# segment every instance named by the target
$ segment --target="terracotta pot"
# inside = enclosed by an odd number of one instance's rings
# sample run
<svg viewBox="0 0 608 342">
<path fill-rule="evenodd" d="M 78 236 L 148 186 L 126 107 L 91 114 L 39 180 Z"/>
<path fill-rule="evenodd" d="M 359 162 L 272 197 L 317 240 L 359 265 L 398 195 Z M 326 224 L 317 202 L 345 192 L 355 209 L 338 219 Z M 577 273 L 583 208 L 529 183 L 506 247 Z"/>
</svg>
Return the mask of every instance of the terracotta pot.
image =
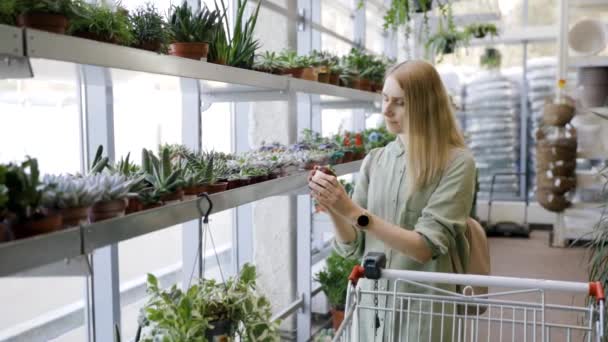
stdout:
<svg viewBox="0 0 608 342">
<path fill-rule="evenodd" d="M 548 103 L 544 105 L 543 114 L 543 121 L 546 125 L 553 126 L 564 126 L 571 121 L 573 117 L 575 112 L 575 108 L 567 104 L 560 104 Z"/>
<path fill-rule="evenodd" d="M 261 175 L 259 176 L 252 176 L 251 179 L 251 184 L 255 184 L 263 182 L 269 179 L 267 175 Z"/>
<path fill-rule="evenodd" d="M 351 80 L 350 87 L 354 89 L 362 89 L 361 86 L 361 79 L 357 77 L 353 77 Z"/>
<path fill-rule="evenodd" d="M 372 83 L 372 91 L 375 92 L 382 92 L 383 87 L 383 83 L 373 82 Z"/>
<path fill-rule="evenodd" d="M 183 43 L 178 42 L 170 44 L 169 53 L 171 55 L 197 60 L 200 60 L 207 57 L 209 50 L 209 43 Z"/>
<path fill-rule="evenodd" d="M 235 189 L 241 186 L 240 183 L 240 179 L 231 179 L 227 181 L 227 190 L 230 190 Z"/>
<path fill-rule="evenodd" d="M 371 92 L 372 90 L 372 85 L 371 87 L 372 82 L 370 80 L 366 79 L 360 79 L 359 85 L 360 89 L 359 87 L 360 90 L 369 91 Z"/>
<path fill-rule="evenodd" d="M 335 332 L 336 331 L 337 331 L 342 323 L 344 319 L 345 312 L 343 310 L 339 310 L 331 308 L 333 309 L 329 310 L 331 311 L 332 319 L 332 326 Z"/>
<path fill-rule="evenodd" d="M 95 203 L 89 210 L 89 216 L 90 222 L 96 222 L 117 217 L 124 216 L 127 203 L 127 199 L 119 199 L 108 201 Z"/>
<path fill-rule="evenodd" d="M 246 177 L 244 178 L 240 178 L 239 181 L 239 187 L 247 186 L 252 184 L 251 177 Z"/>
<path fill-rule="evenodd" d="M 354 157 L 354 152 L 352 151 L 344 151 L 343 163 L 345 163 L 352 162 Z"/>
<path fill-rule="evenodd" d="M 63 225 L 64 228 L 77 226 L 84 225 L 89 223 L 88 217 L 89 207 L 80 207 L 76 208 L 69 208 L 61 209 L 60 213 L 62 217 Z"/>
<path fill-rule="evenodd" d="M 128 197 L 128 202 L 127 206 L 125 210 L 125 214 L 130 214 L 143 210 L 143 204 L 140 199 L 136 196 L 132 196 L 134 197 Z"/>
<path fill-rule="evenodd" d="M 340 74 L 336 73 L 332 73 L 330 74 L 329 83 L 338 86 L 340 83 Z"/>
<path fill-rule="evenodd" d="M 228 182 L 215 182 L 217 183 L 203 185 L 204 187 L 204 192 L 207 192 L 208 194 L 212 194 L 221 192 L 227 190 Z"/>
<path fill-rule="evenodd" d="M 318 81 L 322 83 L 330 83 L 330 74 L 328 73 L 319 73 L 318 76 Z"/>
<path fill-rule="evenodd" d="M 313 81 L 317 81 L 318 80 L 318 76 L 315 71 L 315 68 L 311 67 L 303 67 L 301 68 L 289 68 L 282 71 L 283 76 L 284 75 L 291 75 L 295 78 L 299 78 L 301 79 Z"/>
<path fill-rule="evenodd" d="M 22 222 L 13 222 L 11 225 L 11 229 L 15 237 L 19 239 L 48 233 L 55 231 L 61 230 L 63 223 L 62 216 L 57 213 L 47 215 L 35 218 Z"/>
<path fill-rule="evenodd" d="M 545 174 L 541 173 L 537 174 L 536 181 L 538 189 L 546 190 L 550 191 L 555 194 L 563 194 L 574 189 L 576 186 L 576 177 L 549 177 Z"/>
<path fill-rule="evenodd" d="M 184 200 L 189 200 L 199 197 L 197 196 L 205 192 L 206 192 L 206 186 L 204 185 L 197 185 L 193 186 L 187 187 L 183 189 L 184 195 Z"/>
<path fill-rule="evenodd" d="M 164 206 L 162 202 L 158 202 L 156 203 L 142 204 L 142 210 L 147 210 L 156 208 Z"/>
<path fill-rule="evenodd" d="M 544 208 L 550 211 L 555 212 L 562 212 L 571 205 L 564 195 L 555 194 L 550 191 L 541 189 L 537 189 L 536 194 L 536 198 L 539 204 Z"/>
<path fill-rule="evenodd" d="M 147 41 L 133 47 L 140 49 L 155 52 L 159 52 L 162 47 L 162 43 L 159 41 Z"/>
<path fill-rule="evenodd" d="M 211 60 L 208 62 L 215 64 L 224 65 L 228 64 L 227 63 L 226 59 L 220 59 L 216 60 Z"/>
<path fill-rule="evenodd" d="M 164 203 L 166 204 L 171 203 L 182 201 L 184 196 L 184 192 L 182 189 L 178 189 L 172 193 L 166 194 L 161 196 L 160 200 Z"/>
<path fill-rule="evenodd" d="M 17 16 L 16 20 L 17 26 L 22 27 L 26 27 L 50 32 L 60 34 L 65 34 L 69 25 L 69 21 L 67 17 L 63 15 L 58 14 L 42 13 L 33 12 L 31 13 L 21 14 Z"/>
<path fill-rule="evenodd" d="M 360 152 L 356 152 L 353 157 L 353 160 L 360 160 L 365 158 L 365 152 L 361 151 Z"/>
<path fill-rule="evenodd" d="M 82 38 L 93 40 L 101 42 L 115 44 L 119 44 L 119 40 L 115 37 L 109 38 L 93 33 L 89 32 L 78 32 L 73 35 Z"/>
</svg>

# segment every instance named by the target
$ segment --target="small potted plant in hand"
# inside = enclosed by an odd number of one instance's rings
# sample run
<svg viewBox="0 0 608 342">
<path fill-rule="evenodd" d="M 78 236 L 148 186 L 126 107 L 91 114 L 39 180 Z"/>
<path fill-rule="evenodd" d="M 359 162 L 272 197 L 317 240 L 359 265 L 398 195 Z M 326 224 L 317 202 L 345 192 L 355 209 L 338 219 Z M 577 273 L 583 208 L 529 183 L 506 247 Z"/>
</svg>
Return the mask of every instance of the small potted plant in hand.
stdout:
<svg viewBox="0 0 608 342">
<path fill-rule="evenodd" d="M 132 34 L 134 38 L 133 46 L 140 49 L 157 52 L 161 52 L 165 47 L 168 40 L 167 27 L 166 21 L 153 4 L 148 3 L 143 6 L 137 8 L 130 18 L 132 23 Z"/>
<path fill-rule="evenodd" d="M 43 210 L 42 203 L 42 198 L 44 193 L 47 189 L 45 185 L 40 182 L 38 164 L 36 159 L 28 158 L 21 165 L 9 164 L 6 171 L 6 187 L 8 190 L 8 196 L 7 209 L 12 215 L 10 225 L 12 231 L 17 238 L 27 237 L 50 232 L 61 229 L 62 225 L 62 218 L 60 214 L 56 212 Z"/>
<path fill-rule="evenodd" d="M 358 260 L 344 258 L 333 251 L 326 260 L 326 267 L 316 275 L 314 280 L 319 282 L 322 290 L 327 297 L 331 308 L 333 328 L 337 330 L 344 318 L 344 310 L 346 302 L 346 298 L 348 282 L 348 278 L 354 266 L 359 264 Z"/>
<path fill-rule="evenodd" d="M 52 176 L 48 175 L 43 178 L 43 183 L 47 185 L 48 190 L 43 194 L 43 203 L 45 207 L 59 212 L 63 218 L 63 227 L 65 228 L 88 223 L 89 213 L 90 208 L 100 197 L 103 189 L 91 185 L 85 178 L 68 175 Z"/>
<path fill-rule="evenodd" d="M 108 6 L 104 5 L 95 5 L 83 3 L 79 11 L 70 24 L 69 33 L 75 36 L 107 43 L 117 44 L 129 46 L 133 41 L 133 37 L 131 25 L 127 11 L 121 8 L 114 10 Z"/>
<path fill-rule="evenodd" d="M 13 4 L 13 10 L 17 13 L 16 18 L 16 22 L 17 26 L 31 28 L 61 34 L 65 34 L 68 28 L 70 22 L 80 2 L 77 0 L 2 0 L 2 3 L 6 1 L 6 5 L 0 5 L 8 8 L 9 4 Z"/>
<path fill-rule="evenodd" d="M 209 44 L 214 40 L 217 30 L 217 26 L 221 19 L 222 15 L 219 10 L 211 10 L 205 5 L 199 10 L 194 11 L 186 2 L 180 6 L 172 6 L 169 13 L 169 26 L 171 37 L 171 42 L 169 52 L 172 55 L 196 60 L 200 60 L 207 57 L 209 50 Z"/>
</svg>

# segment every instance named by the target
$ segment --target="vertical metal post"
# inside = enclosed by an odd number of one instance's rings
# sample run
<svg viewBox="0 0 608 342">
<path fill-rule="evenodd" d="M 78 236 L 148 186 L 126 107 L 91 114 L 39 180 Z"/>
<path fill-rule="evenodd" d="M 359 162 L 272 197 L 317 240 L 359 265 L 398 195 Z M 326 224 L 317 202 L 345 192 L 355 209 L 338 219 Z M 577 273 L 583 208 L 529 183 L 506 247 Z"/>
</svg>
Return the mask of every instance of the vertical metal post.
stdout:
<svg viewBox="0 0 608 342">
<path fill-rule="evenodd" d="M 113 341 L 114 337 L 115 326 L 120 326 L 121 319 L 119 282 L 118 247 L 116 243 L 112 245 L 95 250 L 89 258 L 92 272 L 87 278 L 88 297 L 87 304 L 87 311 L 92 324 L 89 328 L 89 337 L 94 341 Z M 87 66 L 81 66 L 81 79 L 83 87 L 83 131 L 87 164 L 88 169 L 91 165 L 98 145 L 104 145 L 104 150 L 110 161 L 114 161 L 114 128 L 113 95 L 111 76 L 109 70 L 103 67 Z"/>
<path fill-rule="evenodd" d="M 355 42 L 359 42 L 361 48 L 365 48 L 366 28 L 366 10 L 365 1 L 362 6 L 358 7 L 359 0 L 353 0 L 353 7 L 358 9 L 355 11 L 354 24 L 354 38 Z M 352 130 L 356 131 L 365 129 L 365 110 L 361 109 L 353 109 L 352 113 L 353 117 L 353 125 Z"/>
<path fill-rule="evenodd" d="M 556 84 L 559 84 L 560 80 L 567 80 L 568 48 L 568 41 L 567 41 L 569 25 L 568 11 L 569 5 L 569 0 L 559 0 L 560 5 L 558 9 L 559 26 L 558 53 L 557 59 L 558 63 L 558 70 Z M 556 93 L 556 100 L 560 103 L 565 100 L 565 87 L 561 87 L 557 86 Z"/>
<path fill-rule="evenodd" d="M 520 97 L 521 99 L 520 124 L 520 172 L 525 176 L 520 178 L 520 199 L 525 200 L 524 205 L 528 205 L 528 192 L 529 177 L 528 166 L 528 158 L 529 148 L 528 144 L 529 140 L 528 129 L 529 112 L 528 101 L 527 63 L 528 51 L 528 42 L 524 41 L 522 45 L 523 52 L 522 65 L 522 84 Z M 528 0 L 523 0 L 522 21 L 525 28 L 528 24 Z"/>
<path fill-rule="evenodd" d="M 201 100 L 200 89 L 200 84 L 198 80 L 193 79 L 181 78 L 180 83 L 182 102 L 182 143 L 193 151 L 196 152 L 200 151 L 202 144 Z M 182 286 L 185 291 L 190 283 L 191 278 L 199 278 L 203 276 L 201 270 L 202 262 L 201 229 L 201 219 L 183 223 L 182 230 Z"/>
<path fill-rule="evenodd" d="M 253 238 L 254 233 L 253 214 L 253 205 L 252 203 L 237 207 L 234 214 L 233 235 L 233 243 L 232 247 L 233 255 L 233 265 L 235 273 L 239 272 L 244 264 L 253 260 Z M 249 122 L 250 104 L 246 102 L 244 103 L 235 103 L 233 109 L 234 147 L 236 153 L 242 153 L 250 150 L 250 145 L 248 140 L 249 132 Z"/>
</svg>

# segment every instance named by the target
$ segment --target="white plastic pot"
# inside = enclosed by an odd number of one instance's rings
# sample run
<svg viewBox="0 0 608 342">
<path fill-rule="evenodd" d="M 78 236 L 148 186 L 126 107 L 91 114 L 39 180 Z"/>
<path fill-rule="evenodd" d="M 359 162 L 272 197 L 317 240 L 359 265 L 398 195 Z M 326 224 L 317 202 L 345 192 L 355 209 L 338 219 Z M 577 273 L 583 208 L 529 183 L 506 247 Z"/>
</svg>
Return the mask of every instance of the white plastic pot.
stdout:
<svg viewBox="0 0 608 342">
<path fill-rule="evenodd" d="M 568 34 L 568 40 L 570 48 L 575 52 L 582 55 L 594 55 L 605 49 L 608 42 L 608 39 L 606 29 L 606 25 L 600 21 L 588 19 L 583 19 L 575 24 L 570 30 Z"/>
</svg>

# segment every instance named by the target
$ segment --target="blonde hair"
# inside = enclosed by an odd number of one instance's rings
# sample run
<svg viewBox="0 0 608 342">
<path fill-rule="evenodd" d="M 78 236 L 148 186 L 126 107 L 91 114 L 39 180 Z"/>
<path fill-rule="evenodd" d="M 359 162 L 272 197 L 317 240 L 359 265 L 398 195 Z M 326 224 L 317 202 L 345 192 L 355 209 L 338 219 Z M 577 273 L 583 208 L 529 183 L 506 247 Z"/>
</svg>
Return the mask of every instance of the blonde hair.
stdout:
<svg viewBox="0 0 608 342">
<path fill-rule="evenodd" d="M 406 176 L 408 187 L 408 196 L 413 192 L 423 188 L 439 178 L 448 166 L 453 148 L 464 148 L 465 144 L 463 136 L 455 119 L 450 99 L 438 73 L 432 65 L 423 61 L 409 61 L 395 65 L 387 71 L 385 78 L 392 76 L 399 84 L 403 90 L 406 113 L 404 120 L 408 120 L 401 127 L 407 127 L 407 159 Z"/>
</svg>

